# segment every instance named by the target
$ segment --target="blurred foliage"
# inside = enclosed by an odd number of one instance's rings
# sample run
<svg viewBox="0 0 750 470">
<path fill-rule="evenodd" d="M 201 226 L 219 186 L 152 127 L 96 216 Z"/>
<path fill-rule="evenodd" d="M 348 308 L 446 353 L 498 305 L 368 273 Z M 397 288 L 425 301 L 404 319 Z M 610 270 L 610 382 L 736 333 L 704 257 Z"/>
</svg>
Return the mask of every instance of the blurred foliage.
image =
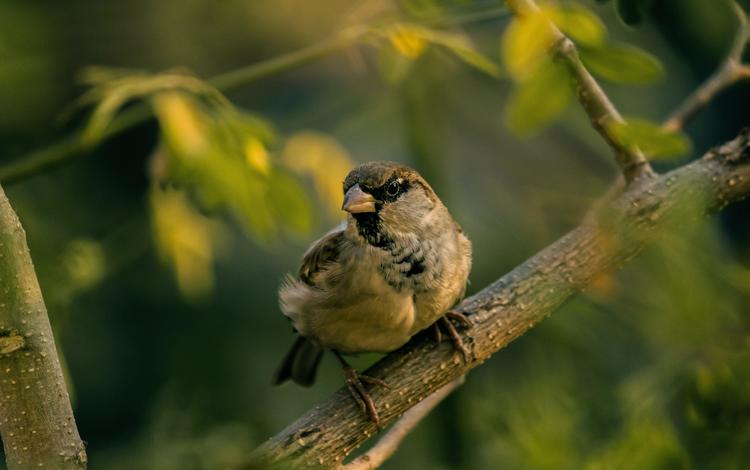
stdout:
<svg viewBox="0 0 750 470">
<path fill-rule="evenodd" d="M 161 129 L 161 142 L 150 159 L 150 175 L 154 183 L 151 193 L 155 241 L 164 261 L 173 266 L 181 290 L 189 299 L 203 298 L 213 290 L 212 271 L 216 249 L 220 244 L 223 221 L 199 213 L 228 213 L 250 234 L 264 244 L 272 243 L 282 232 L 308 234 L 312 221 L 312 206 L 300 182 L 290 171 L 313 176 L 316 188 L 331 208 L 339 202 L 341 181 L 352 165 L 348 153 L 330 137 L 311 135 L 292 136 L 285 145 L 282 158 L 270 154 L 269 147 L 277 144 L 278 136 L 266 120 L 235 108 L 220 92 L 203 81 L 183 72 L 173 71 L 155 74 L 97 68 L 88 70 L 83 79 L 92 87 L 80 100 L 80 105 L 93 104 L 93 111 L 81 138 L 92 144 L 101 139 L 118 111 L 134 99 L 145 99 L 152 107 Z"/>
<path fill-rule="evenodd" d="M 423 172 L 473 241 L 475 256 L 469 294 L 477 291 L 577 224 L 590 205 L 609 187 L 614 170 L 610 152 L 575 105 L 567 69 L 547 58 L 549 19 L 575 40 L 582 59 L 629 120 L 617 130 L 623 141 L 644 148 L 652 158 L 686 151 L 692 157 L 727 138 L 748 122 L 747 85 L 728 90 L 689 127 L 692 147 L 682 135 L 663 134 L 657 123 L 713 69 L 729 45 L 736 22 L 725 2 L 697 0 L 544 2 L 543 15 L 514 20 L 493 0 L 272 0 L 98 2 L 90 0 L 38 4 L 5 0 L 0 13 L 0 163 L 80 124 L 80 112 L 60 127 L 50 124 L 64 101 L 82 93 L 72 78 L 83 65 L 107 64 L 84 74 L 86 89 L 78 103 L 89 111 L 86 137 L 95 155 L 7 188 L 26 229 L 39 278 L 76 397 L 76 416 L 94 468 L 226 468 L 343 384 L 334 361 L 323 361 L 319 382 L 313 389 L 269 386 L 270 376 L 292 339 L 289 324 L 277 310 L 276 288 L 284 273 L 293 272 L 307 244 L 340 220 L 341 179 L 354 162 L 381 159 L 405 161 Z M 385 468 L 452 468 L 745 468 L 750 460 L 750 229 L 747 203 L 699 224 L 679 219 L 668 235 L 623 271 L 605 277 L 470 375 L 466 383 L 411 434 Z M 368 31 L 347 51 L 248 85 L 227 98 L 202 78 L 296 50 L 353 26 Z M 100 142 L 123 109 L 149 107 L 157 121 Z M 643 20 L 638 30 L 624 27 L 616 11 L 636 4 Z M 540 138 L 520 141 L 516 134 L 539 134 Z M 354 358 L 362 367 L 374 358 Z"/>
<path fill-rule="evenodd" d="M 600 48 L 582 48 L 581 53 L 581 59 L 585 66 L 595 75 L 615 83 L 638 85 L 651 83 L 662 78 L 664 73 L 661 63 L 651 55 L 635 47 L 620 43 L 614 43 Z"/>
<path fill-rule="evenodd" d="M 508 127 L 521 136 L 534 134 L 560 117 L 572 100 L 573 94 L 569 84 L 571 80 L 569 70 L 560 64 L 549 54 L 555 40 L 552 25 L 556 26 L 580 47 L 580 58 L 593 75 L 620 84 L 636 85 L 653 83 L 663 76 L 663 68 L 658 59 L 636 46 L 608 41 L 605 25 L 594 11 L 576 3 L 544 3 L 537 11 L 529 11 L 513 19 L 502 36 L 501 55 L 503 62 L 516 86 L 505 110 L 505 117 Z M 642 149 L 651 158 L 685 153 L 688 149 L 687 136 L 653 131 L 646 121 L 641 119 L 627 128 L 621 127 L 620 137 L 630 145 L 640 143 L 649 144 Z"/>
<path fill-rule="evenodd" d="M 199 213 L 193 208 L 184 192 L 155 187 L 152 191 L 151 200 L 155 242 L 162 258 L 174 267 L 180 290 L 187 296 L 201 297 L 210 292 L 213 286 L 213 279 L 210 273 L 216 248 L 220 244 L 222 235 L 221 226 L 217 223 Z"/>
<path fill-rule="evenodd" d="M 710 225 L 683 224 L 618 277 L 619 291 L 607 299 L 578 299 L 554 315 L 544 332 L 527 343 L 524 362 L 513 367 L 514 380 L 501 390 L 486 390 L 463 403 L 472 411 L 464 423 L 479 436 L 492 436 L 473 464 L 476 468 L 594 468 L 743 468 L 750 457 L 750 409 L 748 405 L 748 325 L 746 313 L 747 293 L 741 293 L 722 279 L 735 263 L 721 245 L 721 235 Z M 564 343 L 553 352 L 547 345 Z M 485 376 L 486 387 L 497 387 Z"/>
<path fill-rule="evenodd" d="M 651 159 L 684 155 L 690 151 L 691 143 L 688 137 L 682 132 L 670 132 L 665 130 L 659 125 L 643 119 L 629 118 L 624 123 L 614 122 L 609 124 L 612 134 L 620 143 L 629 148 L 638 148 L 650 157 Z"/>
<path fill-rule="evenodd" d="M 268 121 L 235 108 L 217 89 L 187 72 L 176 70 L 155 74 L 97 67 L 86 69 L 82 81 L 91 88 L 77 101 L 77 106 L 94 108 L 81 137 L 86 145 L 99 143 L 119 111 L 136 100 L 144 100 L 151 105 L 161 128 L 161 143 L 153 154 L 150 165 L 152 178 L 156 184 L 184 188 L 194 194 L 200 209 L 214 213 L 224 211 L 232 215 L 246 231 L 265 244 L 271 243 L 283 232 L 307 235 L 312 225 L 312 206 L 299 180 L 289 172 L 310 177 L 332 220 L 340 216 L 341 182 L 353 164 L 348 152 L 332 138 L 319 133 L 303 132 L 291 136 L 277 155 L 273 156 L 268 148 L 278 145 L 279 138 Z M 189 298 L 201 298 L 210 293 L 213 285 L 211 272 L 218 229 L 212 226 L 221 223 L 206 218 L 191 207 L 192 199 L 178 192 L 163 192 L 155 185 L 151 196 L 156 240 L 163 259 L 173 266 L 181 291 Z M 501 75 L 498 66 L 475 50 L 469 38 L 462 34 L 426 28 L 420 25 L 389 21 L 386 26 L 375 26 L 369 29 L 369 37 L 382 52 L 381 70 L 386 81 L 396 84 L 404 78 L 413 64 L 430 45 L 448 50 L 466 64 L 494 77 Z"/>
</svg>

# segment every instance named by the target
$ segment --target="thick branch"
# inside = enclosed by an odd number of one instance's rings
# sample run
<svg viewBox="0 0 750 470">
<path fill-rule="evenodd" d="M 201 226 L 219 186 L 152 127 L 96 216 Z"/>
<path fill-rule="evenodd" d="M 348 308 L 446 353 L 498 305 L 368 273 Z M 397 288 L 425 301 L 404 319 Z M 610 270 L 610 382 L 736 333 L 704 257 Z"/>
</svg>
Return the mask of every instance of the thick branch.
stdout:
<svg viewBox="0 0 750 470">
<path fill-rule="evenodd" d="M 474 325 L 466 342 L 471 351 L 470 360 L 465 364 L 448 344 L 437 345 L 428 335 L 419 335 L 398 351 L 392 353 L 368 370 L 366 374 L 387 380 L 391 389 L 375 388 L 371 393 L 379 409 L 381 421 L 387 425 L 434 392 L 482 363 L 493 354 L 548 316 L 573 294 L 583 289 L 594 279 L 623 265 L 667 227 L 686 223 L 743 198 L 750 194 L 750 130 L 745 130 L 734 140 L 707 153 L 702 159 L 659 177 L 644 179 L 629 188 L 600 209 L 597 214 L 497 281 L 460 304 L 458 309 L 467 314 Z M 290 465 L 302 467 L 334 467 L 377 430 L 364 416 L 343 388 L 330 399 L 320 404 L 256 450 L 251 466 L 261 463 Z"/>
<path fill-rule="evenodd" d="M 25 233 L 2 188 L 0 189 L 0 331 L 0 429 L 8 468 L 12 470 L 33 468 L 80 469 L 86 467 L 86 454 L 75 423 L 69 398 L 55 347 L 52 331 L 27 246 Z"/>
<path fill-rule="evenodd" d="M 750 38 L 750 22 L 745 11 L 735 2 L 731 2 L 738 20 L 738 26 L 732 47 L 727 57 L 720 67 L 676 109 L 663 125 L 664 130 L 675 131 L 681 130 L 690 119 L 713 99 L 715 95 L 736 82 L 743 79 L 750 79 L 750 66 L 741 62 L 743 52 Z"/>
<path fill-rule="evenodd" d="M 627 183 L 643 176 L 655 176 L 648 161 L 639 149 L 624 145 L 611 133 L 611 122 L 623 122 L 623 119 L 604 91 L 582 63 L 573 42 L 568 38 L 550 21 L 549 25 L 554 39 L 554 45 L 550 52 L 553 56 L 558 58 L 566 64 L 576 82 L 576 92 L 578 100 L 589 117 L 593 127 L 602 137 L 612 149 L 618 166 Z M 534 0 L 505 0 L 516 16 L 522 17 L 530 12 L 535 12 L 539 10 Z"/>
</svg>

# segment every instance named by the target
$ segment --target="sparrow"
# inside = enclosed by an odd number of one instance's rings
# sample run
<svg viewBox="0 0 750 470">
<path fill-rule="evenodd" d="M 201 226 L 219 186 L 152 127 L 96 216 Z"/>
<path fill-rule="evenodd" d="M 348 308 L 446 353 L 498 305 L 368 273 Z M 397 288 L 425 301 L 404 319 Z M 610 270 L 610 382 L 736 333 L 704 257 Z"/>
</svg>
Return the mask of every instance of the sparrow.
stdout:
<svg viewBox="0 0 750 470">
<path fill-rule="evenodd" d="M 298 336 L 274 376 L 274 385 L 290 380 L 303 386 L 312 386 L 324 350 L 331 350 L 341 364 L 347 386 L 362 410 L 379 427 L 378 411 L 363 384 L 387 386 L 384 381 L 360 373 L 350 366 L 342 356 L 366 352 L 386 353 L 402 347 L 414 334 L 434 326 L 437 340 L 441 339 L 440 326 L 446 329 L 455 347 L 467 357 L 463 342 L 451 320 L 469 327 L 469 322 L 461 312 L 449 310 L 464 296 L 472 257 L 471 242 L 427 182 L 412 168 L 393 162 L 369 162 L 354 168 L 343 181 L 344 199 L 342 209 L 348 213 L 346 220 L 313 243 L 305 253 L 297 276 L 287 275 L 279 290 L 280 309 L 291 322 Z"/>
</svg>

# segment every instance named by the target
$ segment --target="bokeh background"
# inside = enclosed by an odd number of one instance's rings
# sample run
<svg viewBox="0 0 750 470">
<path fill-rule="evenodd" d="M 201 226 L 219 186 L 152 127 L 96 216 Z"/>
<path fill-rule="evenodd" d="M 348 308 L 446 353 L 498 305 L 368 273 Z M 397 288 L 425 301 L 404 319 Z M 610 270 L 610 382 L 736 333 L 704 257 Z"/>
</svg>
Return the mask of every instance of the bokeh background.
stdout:
<svg viewBox="0 0 750 470">
<path fill-rule="evenodd" d="M 159 127 L 154 119 L 94 146 L 87 155 L 7 185 L 6 190 L 23 223 L 65 366 L 78 423 L 93 469 L 224 469 L 343 384 L 336 362 L 326 357 L 314 388 L 271 387 L 271 375 L 294 336 L 277 307 L 276 289 L 285 272 L 293 272 L 308 242 L 339 221 L 320 174 L 337 178 L 342 166 L 377 159 L 397 160 L 414 166 L 429 180 L 473 241 L 475 256 L 468 293 L 476 292 L 576 225 L 589 205 L 611 184 L 615 171 L 610 153 L 574 104 L 552 126 L 524 139 L 508 130 L 503 115 L 513 83 L 472 68 L 445 50 L 429 48 L 395 71 L 374 45 L 365 43 L 234 89 L 228 100 L 274 128 L 272 140 L 259 139 L 247 153 L 259 168 L 283 159 L 294 142 L 297 156 L 325 154 L 308 173 L 287 170 L 247 212 L 261 211 L 265 196 L 296 191 L 267 230 L 241 223 L 246 213 L 218 204 L 191 205 L 157 183 Z M 743 202 L 704 222 L 677 227 L 622 271 L 604 279 L 472 373 L 465 384 L 425 420 L 384 468 L 474 469 L 645 468 L 746 468 L 750 461 L 750 205 Z M 87 112 L 70 105 L 88 89 L 77 79 L 84 68 L 93 65 L 157 72 L 180 67 L 206 78 L 312 44 L 341 29 L 383 14 L 465 33 L 484 56 L 499 64 L 501 35 L 510 18 L 499 1 L 459 0 L 350 1 L 346 0 L 132 0 L 127 2 L 3 0 L 0 4 L 0 169 L 56 142 L 86 122 Z M 603 84 L 623 113 L 660 121 L 718 65 L 730 45 L 736 23 L 727 1 L 669 0 L 654 2 L 644 23 L 634 29 L 621 23 L 612 3 L 583 2 L 603 19 L 612 38 L 640 46 L 663 62 L 665 77 L 650 86 Z M 723 93 L 686 128 L 692 140 L 691 154 L 658 164 L 660 170 L 679 164 L 736 135 L 749 121 L 750 87 L 742 83 Z M 378 358 L 367 356 L 355 360 L 362 368 Z M 168 227 L 185 222 L 176 236 Z M 174 249 L 175 239 L 190 246 Z"/>
</svg>

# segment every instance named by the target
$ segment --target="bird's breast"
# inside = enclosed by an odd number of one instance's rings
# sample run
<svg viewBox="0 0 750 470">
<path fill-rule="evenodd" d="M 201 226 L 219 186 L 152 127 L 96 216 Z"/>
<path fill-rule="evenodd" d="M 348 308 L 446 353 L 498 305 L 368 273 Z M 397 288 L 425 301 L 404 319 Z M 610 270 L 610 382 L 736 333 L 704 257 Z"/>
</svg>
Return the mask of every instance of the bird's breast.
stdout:
<svg viewBox="0 0 750 470">
<path fill-rule="evenodd" d="M 441 240 L 420 240 L 415 236 L 413 237 L 405 237 L 394 243 L 386 250 L 379 264 L 378 269 L 385 282 L 395 290 L 399 292 L 409 290 L 417 294 L 437 288 L 444 269 L 444 262 L 437 247 Z"/>
</svg>

